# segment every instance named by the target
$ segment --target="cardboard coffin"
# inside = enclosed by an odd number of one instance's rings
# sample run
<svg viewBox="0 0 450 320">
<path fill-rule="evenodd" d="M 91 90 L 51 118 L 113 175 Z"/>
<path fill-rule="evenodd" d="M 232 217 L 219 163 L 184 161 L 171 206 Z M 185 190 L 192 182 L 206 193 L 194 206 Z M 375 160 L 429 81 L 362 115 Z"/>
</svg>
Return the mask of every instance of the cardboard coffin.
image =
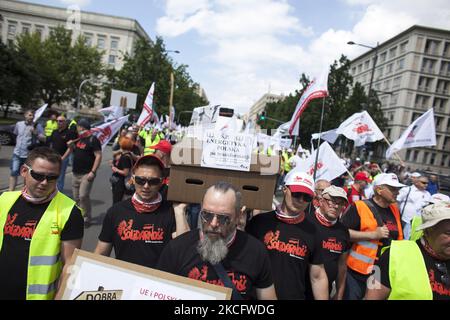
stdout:
<svg viewBox="0 0 450 320">
<path fill-rule="evenodd" d="M 200 164 L 202 154 L 201 141 L 189 139 L 182 142 L 174 145 L 171 155 L 170 184 L 168 191 L 168 200 L 189 203 L 201 203 L 201 202 L 206 191 L 210 186 L 219 181 L 225 181 L 230 183 L 238 189 L 242 194 L 242 204 L 251 209 L 272 210 L 272 203 L 276 185 L 280 164 L 280 158 L 277 156 L 272 156 L 252 154 L 250 172 L 201 167 Z"/>
</svg>

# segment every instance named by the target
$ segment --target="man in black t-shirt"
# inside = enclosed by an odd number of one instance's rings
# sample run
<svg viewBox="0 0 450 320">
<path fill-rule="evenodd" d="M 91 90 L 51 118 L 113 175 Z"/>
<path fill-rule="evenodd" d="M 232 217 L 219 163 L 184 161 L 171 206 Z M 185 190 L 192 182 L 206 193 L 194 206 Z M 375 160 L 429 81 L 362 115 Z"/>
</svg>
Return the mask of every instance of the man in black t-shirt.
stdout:
<svg viewBox="0 0 450 320">
<path fill-rule="evenodd" d="M 350 239 L 353 244 L 347 259 L 347 263 L 346 286 L 344 296 L 344 300 L 361 300 L 364 296 L 369 278 L 380 255 L 383 247 L 389 246 L 392 240 L 402 240 L 403 236 L 399 212 L 396 199 L 399 191 L 404 185 L 399 182 L 397 176 L 392 173 L 384 173 L 378 175 L 374 181 L 374 195 L 372 199 L 355 201 L 346 211 L 342 216 L 341 221 L 345 226 L 349 228 Z"/>
<path fill-rule="evenodd" d="M 319 240 L 320 248 L 323 257 L 325 269 L 327 274 L 329 290 L 331 294 L 332 283 L 336 281 L 336 292 L 334 299 L 338 300 L 342 299 L 345 287 L 345 276 L 347 269 L 346 264 L 347 252 L 350 247 L 350 239 L 348 229 L 338 221 L 340 215 L 345 208 L 348 202 L 346 192 L 342 188 L 334 186 L 329 186 L 322 191 L 321 196 L 318 202 L 319 207 L 307 217 L 316 227 L 317 231 L 315 236 Z M 312 291 L 307 281 L 307 299 L 312 299 Z"/>
<path fill-rule="evenodd" d="M 378 265 L 380 269 L 380 278 L 368 289 L 366 299 L 382 300 L 386 299 L 399 300 L 450 300 L 450 202 L 442 201 L 425 207 L 422 212 L 423 224 L 417 229 L 424 230 L 423 236 L 415 242 L 409 241 L 392 241 L 391 246 L 381 256 Z"/>
<path fill-rule="evenodd" d="M 83 209 L 85 223 L 88 225 L 91 219 L 91 207 L 90 194 L 93 183 L 96 176 L 96 172 L 101 163 L 102 155 L 102 150 L 100 142 L 97 137 L 94 136 L 90 130 L 91 128 L 89 121 L 83 118 L 77 121 L 78 139 L 67 142 L 73 154 L 73 166 L 72 171 L 73 175 L 72 182 L 72 188 L 73 196 L 78 205 Z"/>
<path fill-rule="evenodd" d="M 283 189 L 284 197 L 281 205 L 274 211 L 257 215 L 247 224 L 246 231 L 264 243 L 269 254 L 277 297 L 281 299 L 305 299 L 306 275 L 310 274 L 312 288 L 315 299 L 328 299 L 329 295 L 327 278 L 324 266 L 319 243 L 315 236 L 316 228 L 309 220 L 305 219 L 305 210 L 314 197 L 314 182 L 311 176 L 294 168 L 287 174 L 284 181 L 285 185 Z"/>
<path fill-rule="evenodd" d="M 60 173 L 61 157 L 53 150 L 47 147 L 39 147 L 32 150 L 20 170 L 20 174 L 24 178 L 25 184 L 23 191 L 4 192 L 0 197 L 0 300 L 9 299 L 17 300 L 30 299 L 53 299 L 59 286 L 59 277 L 76 247 L 80 249 L 83 236 L 83 220 L 81 212 L 73 200 L 56 190 L 56 181 Z"/>
<path fill-rule="evenodd" d="M 67 144 L 70 140 L 74 140 L 78 137 L 77 133 L 70 129 L 69 131 L 67 121 L 64 116 L 61 115 L 56 118 L 58 129 L 53 131 L 52 132 L 51 136 L 47 138 L 47 145 L 51 148 L 58 152 L 62 158 L 62 162 L 60 176 L 57 182 L 57 186 L 58 190 L 62 192 L 64 187 L 65 175 L 68 166 L 70 150 Z"/>
<path fill-rule="evenodd" d="M 233 283 L 226 286 L 233 287 L 233 299 L 277 299 L 273 284 L 269 258 L 264 248 L 258 240 L 236 228 L 241 214 L 240 200 L 241 194 L 227 182 L 218 182 L 207 190 L 204 196 L 200 213 L 201 224 L 200 228 L 186 233 L 170 242 L 164 249 L 158 262 L 157 269 L 216 285 L 224 286 L 228 283 Z"/>
<path fill-rule="evenodd" d="M 156 156 L 150 155 L 139 158 L 132 170 L 133 174 L 132 179 L 136 190 L 131 199 L 125 200 L 114 205 L 108 210 L 104 220 L 98 243 L 94 253 L 109 256 L 113 248 L 117 259 L 149 267 L 154 268 L 163 249 L 171 239 L 189 230 L 184 213 L 186 205 L 182 204 L 173 205 L 163 200 L 159 190 L 163 182 L 165 168 L 163 163 Z"/>
</svg>

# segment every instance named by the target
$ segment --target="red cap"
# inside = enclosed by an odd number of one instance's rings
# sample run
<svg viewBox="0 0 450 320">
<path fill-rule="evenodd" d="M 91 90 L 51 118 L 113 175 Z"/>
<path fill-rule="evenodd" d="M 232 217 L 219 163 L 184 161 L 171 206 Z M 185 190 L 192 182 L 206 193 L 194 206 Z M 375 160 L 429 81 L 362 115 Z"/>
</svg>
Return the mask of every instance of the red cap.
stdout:
<svg viewBox="0 0 450 320">
<path fill-rule="evenodd" d="M 133 169 L 133 173 L 137 167 L 145 160 L 150 165 L 157 165 L 164 173 L 165 166 L 161 160 L 156 156 L 152 155 L 145 155 L 147 156 L 142 156 L 139 158 L 138 159 L 134 165 L 132 171 Z"/>
<path fill-rule="evenodd" d="M 371 182 L 370 178 L 365 174 L 367 173 L 360 171 L 362 172 L 358 172 L 355 176 L 355 181 L 365 181 L 369 183 Z"/>
<path fill-rule="evenodd" d="M 170 154 L 172 149 L 172 146 L 170 142 L 166 140 L 161 140 L 154 148 L 154 150 L 160 150 L 162 152 L 166 154 Z"/>
</svg>

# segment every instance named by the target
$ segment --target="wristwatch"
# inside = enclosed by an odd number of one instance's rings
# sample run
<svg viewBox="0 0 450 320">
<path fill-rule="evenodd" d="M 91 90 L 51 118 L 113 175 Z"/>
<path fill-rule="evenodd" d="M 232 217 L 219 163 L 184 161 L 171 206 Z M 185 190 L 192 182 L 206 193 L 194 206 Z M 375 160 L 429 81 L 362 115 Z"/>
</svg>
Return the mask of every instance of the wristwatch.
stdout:
<svg viewBox="0 0 450 320">
<path fill-rule="evenodd" d="M 95 171 L 91 171 L 91 174 L 92 172 L 94 176 L 96 176 L 96 172 Z"/>
</svg>

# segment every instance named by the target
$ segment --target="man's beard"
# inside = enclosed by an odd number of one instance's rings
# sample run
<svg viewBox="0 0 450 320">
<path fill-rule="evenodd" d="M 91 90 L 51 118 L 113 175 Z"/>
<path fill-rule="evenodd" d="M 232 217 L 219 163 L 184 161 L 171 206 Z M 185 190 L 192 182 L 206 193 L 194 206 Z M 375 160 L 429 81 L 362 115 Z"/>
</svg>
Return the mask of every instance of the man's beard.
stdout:
<svg viewBox="0 0 450 320">
<path fill-rule="evenodd" d="M 212 240 L 206 235 L 198 242 L 197 250 L 203 260 L 208 262 L 214 265 L 219 263 L 225 258 L 228 253 L 228 248 L 224 239 L 219 237 L 217 240 Z"/>
</svg>

